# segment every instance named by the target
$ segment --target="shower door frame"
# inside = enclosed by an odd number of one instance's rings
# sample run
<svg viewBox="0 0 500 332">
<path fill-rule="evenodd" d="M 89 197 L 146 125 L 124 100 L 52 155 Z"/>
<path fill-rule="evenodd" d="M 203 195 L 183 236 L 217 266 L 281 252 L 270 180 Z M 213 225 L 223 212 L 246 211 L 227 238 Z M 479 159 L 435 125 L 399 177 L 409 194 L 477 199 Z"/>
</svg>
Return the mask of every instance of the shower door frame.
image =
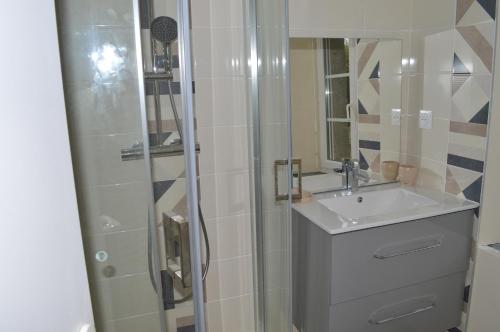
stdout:
<svg viewBox="0 0 500 332">
<path fill-rule="evenodd" d="M 192 295 L 194 311 L 194 324 L 197 332 L 205 332 L 205 320 L 203 286 L 201 260 L 201 252 L 200 223 L 198 213 L 198 189 L 195 142 L 192 72 L 189 0 L 177 0 L 178 36 L 180 80 L 183 115 L 183 141 L 186 176 L 186 190 L 189 226 L 190 250 L 192 278 Z M 163 295 L 160 272 L 161 266 L 160 261 L 156 213 L 153 184 L 152 167 L 149 139 L 148 118 L 146 103 L 144 73 L 140 19 L 140 0 L 133 0 L 134 28 L 134 34 L 137 64 L 141 122 L 142 129 L 145 169 L 145 180 L 147 188 L 148 210 L 148 222 L 152 230 L 153 279 L 156 285 L 158 304 L 160 311 L 160 325 L 162 332 L 167 332 L 166 314 L 163 305 Z"/>
<path fill-rule="evenodd" d="M 160 325 L 161 330 L 167 332 L 167 328 L 166 315 L 164 311 L 163 296 L 163 288 L 161 280 L 161 268 L 159 251 L 158 234 L 156 223 L 156 211 L 154 201 L 154 196 L 152 168 L 149 137 L 148 120 L 146 102 L 142 44 L 141 39 L 140 12 L 140 7 L 139 0 L 133 0 L 134 29 L 134 38 L 136 53 L 138 85 L 141 125 L 143 144 L 144 167 L 145 171 L 146 198 L 148 209 L 148 226 L 151 231 L 149 239 L 151 242 L 151 253 L 152 271 L 148 271 L 152 276 L 152 281 L 156 290 L 157 296 Z"/>
<path fill-rule="evenodd" d="M 248 60 L 248 68 L 249 86 L 248 90 L 250 119 L 251 127 L 249 131 L 249 140 L 252 144 L 249 157 L 252 162 L 251 168 L 252 202 L 252 217 L 253 223 L 252 228 L 253 256 L 254 313 L 255 328 L 256 332 L 275 332 L 268 329 L 266 321 L 265 249 L 264 206 L 263 202 L 264 194 L 263 179 L 262 140 L 262 118 L 259 95 L 259 72 L 261 64 L 258 43 L 258 32 L 259 28 L 258 19 L 257 0 L 245 1 L 246 39 L 246 53 Z M 284 110 L 287 116 L 287 122 L 286 131 L 287 141 L 285 163 L 285 169 L 287 180 L 287 191 L 288 199 L 284 200 L 281 204 L 285 205 L 288 212 L 288 227 L 285 233 L 287 254 L 285 258 L 285 262 L 288 271 L 287 275 L 290 295 L 286 304 L 288 313 L 287 331 L 292 331 L 292 303 L 291 290 L 292 280 L 291 257 L 291 237 L 291 218 L 292 200 L 291 196 L 293 185 L 292 178 L 293 170 L 292 161 L 293 157 L 291 132 L 292 128 L 291 117 L 291 96 L 289 60 L 289 0 L 282 0 L 283 4 L 283 21 L 281 46 L 284 51 L 281 61 L 284 71 L 283 90 L 285 99 Z"/>
</svg>

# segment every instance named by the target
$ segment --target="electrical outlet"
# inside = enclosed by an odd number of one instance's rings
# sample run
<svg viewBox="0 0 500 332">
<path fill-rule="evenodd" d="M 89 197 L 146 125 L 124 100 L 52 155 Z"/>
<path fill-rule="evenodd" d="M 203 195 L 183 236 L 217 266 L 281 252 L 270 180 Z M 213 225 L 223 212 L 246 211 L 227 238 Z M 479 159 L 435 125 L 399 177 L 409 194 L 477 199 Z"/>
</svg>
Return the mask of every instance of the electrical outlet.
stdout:
<svg viewBox="0 0 500 332">
<path fill-rule="evenodd" d="M 392 109 L 391 118 L 391 122 L 393 126 L 400 126 L 401 122 L 401 109 Z"/>
<path fill-rule="evenodd" d="M 432 127 L 432 111 L 425 110 L 421 110 L 420 112 L 419 121 L 419 127 L 422 129 L 431 129 Z"/>
</svg>

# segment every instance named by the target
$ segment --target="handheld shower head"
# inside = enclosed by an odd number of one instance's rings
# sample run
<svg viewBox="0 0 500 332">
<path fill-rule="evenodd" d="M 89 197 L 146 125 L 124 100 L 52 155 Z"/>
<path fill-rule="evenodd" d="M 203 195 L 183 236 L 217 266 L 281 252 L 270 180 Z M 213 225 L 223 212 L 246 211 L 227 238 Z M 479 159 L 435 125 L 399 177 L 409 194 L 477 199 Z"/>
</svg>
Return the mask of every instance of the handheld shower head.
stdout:
<svg viewBox="0 0 500 332">
<path fill-rule="evenodd" d="M 150 29 L 152 39 L 154 40 L 154 71 L 156 72 L 158 68 L 163 68 L 168 73 L 172 73 L 172 50 L 171 43 L 176 40 L 178 35 L 177 28 L 177 22 L 172 18 L 164 16 L 159 16 L 152 21 Z M 163 53 L 163 58 L 157 53 L 158 49 L 156 45 L 160 45 L 161 52 Z"/>
<path fill-rule="evenodd" d="M 154 19 L 151 24 L 151 34 L 154 39 L 160 42 L 167 44 L 172 42 L 177 39 L 178 34 L 177 29 L 177 22 L 172 18 L 164 16 L 161 16 Z"/>
</svg>

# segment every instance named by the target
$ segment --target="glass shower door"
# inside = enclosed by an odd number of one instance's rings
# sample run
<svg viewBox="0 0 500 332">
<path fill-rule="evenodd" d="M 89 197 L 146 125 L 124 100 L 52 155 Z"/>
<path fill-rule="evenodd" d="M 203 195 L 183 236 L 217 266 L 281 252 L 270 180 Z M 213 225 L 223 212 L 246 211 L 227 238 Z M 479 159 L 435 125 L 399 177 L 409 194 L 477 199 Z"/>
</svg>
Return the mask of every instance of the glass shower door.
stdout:
<svg viewBox="0 0 500 332">
<path fill-rule="evenodd" d="M 192 100 L 188 1 L 118 0 L 108 1 L 56 0 L 66 104 L 81 223 L 96 329 L 100 332 L 157 332 L 176 331 L 180 328 L 204 330 L 201 282 L 196 176 L 194 165 L 195 154 Z M 187 265 L 191 271 L 189 287 L 179 287 L 167 258 L 167 239 L 171 234 L 165 225 L 168 216 L 184 216 L 192 227 L 188 227 L 191 255 Z M 156 59 L 152 55 L 152 20 L 159 16 L 169 16 L 169 22 L 177 21 L 178 37 L 171 43 L 173 55 L 166 54 L 168 46 L 162 40 Z M 157 72 L 158 81 L 151 80 L 152 67 L 162 64 L 171 61 L 172 73 Z M 172 113 L 176 104 L 183 122 L 182 130 Z M 181 131 L 185 135 L 182 143 L 178 144 Z"/>
<path fill-rule="evenodd" d="M 291 331 L 291 228 L 292 158 L 291 154 L 288 55 L 288 17 L 286 0 L 254 0 L 248 2 L 247 12 L 248 28 L 248 44 L 251 82 L 250 95 L 253 128 L 252 137 L 254 194 L 253 205 L 256 249 L 254 267 L 256 303 L 256 321 L 257 331 L 286 332 Z"/>
</svg>

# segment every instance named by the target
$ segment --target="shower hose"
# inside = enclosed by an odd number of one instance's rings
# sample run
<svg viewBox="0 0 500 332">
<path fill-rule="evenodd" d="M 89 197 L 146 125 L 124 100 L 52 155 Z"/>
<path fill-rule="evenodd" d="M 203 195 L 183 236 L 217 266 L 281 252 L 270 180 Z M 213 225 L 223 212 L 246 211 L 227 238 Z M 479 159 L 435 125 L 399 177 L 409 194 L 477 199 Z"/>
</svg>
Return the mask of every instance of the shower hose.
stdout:
<svg viewBox="0 0 500 332">
<path fill-rule="evenodd" d="M 206 226 L 201 207 L 198 202 L 198 213 L 203 235 L 204 239 L 205 247 L 205 266 L 203 270 L 202 276 L 202 280 L 205 280 L 209 269 L 210 261 L 210 248 Z M 153 251 L 152 238 L 153 234 L 152 233 L 151 224 L 148 217 L 148 266 L 150 278 L 152 284 L 155 291 L 157 292 L 157 287 L 153 272 L 152 251 Z M 168 80 L 168 92 L 171 105 L 174 116 L 176 126 L 179 134 L 180 142 L 182 145 L 183 139 L 182 129 L 175 102 L 172 89 L 171 82 L 172 81 Z M 192 292 L 180 299 L 173 300 L 174 304 L 182 303 L 188 300 L 192 297 Z M 155 88 L 155 98 L 159 98 L 159 96 L 156 96 L 157 91 Z"/>
</svg>

